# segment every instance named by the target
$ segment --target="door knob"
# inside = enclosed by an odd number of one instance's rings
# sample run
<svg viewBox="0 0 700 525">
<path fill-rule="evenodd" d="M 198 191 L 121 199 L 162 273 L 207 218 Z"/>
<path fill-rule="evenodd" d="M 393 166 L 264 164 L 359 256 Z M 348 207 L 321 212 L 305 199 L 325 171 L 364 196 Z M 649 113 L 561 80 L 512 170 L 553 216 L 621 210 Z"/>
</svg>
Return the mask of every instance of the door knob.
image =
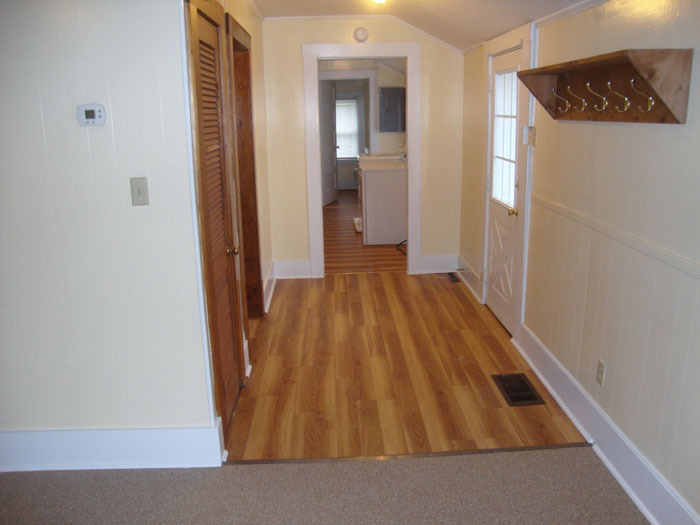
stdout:
<svg viewBox="0 0 700 525">
<path fill-rule="evenodd" d="M 232 254 L 234 255 L 238 255 L 239 253 L 239 247 L 238 245 L 234 245 L 236 246 L 226 248 L 226 253 L 230 255 Z"/>
<path fill-rule="evenodd" d="M 512 216 L 513 215 L 518 216 L 518 211 L 519 211 L 517 207 L 513 208 L 508 209 L 508 216 Z"/>
</svg>

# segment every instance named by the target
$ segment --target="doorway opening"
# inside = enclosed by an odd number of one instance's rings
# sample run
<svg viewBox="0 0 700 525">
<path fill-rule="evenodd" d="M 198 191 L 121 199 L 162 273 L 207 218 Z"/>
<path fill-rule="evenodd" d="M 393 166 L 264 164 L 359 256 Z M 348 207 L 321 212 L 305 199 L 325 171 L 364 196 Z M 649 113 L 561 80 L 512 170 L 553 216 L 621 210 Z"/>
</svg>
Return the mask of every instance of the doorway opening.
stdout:
<svg viewBox="0 0 700 525">
<path fill-rule="evenodd" d="M 406 196 L 399 199 L 405 203 L 405 217 L 406 235 L 407 273 L 420 273 L 420 258 L 421 126 L 420 43 L 377 43 L 370 46 L 359 44 L 309 44 L 303 46 L 305 90 L 307 181 L 307 198 L 309 214 L 310 264 L 312 277 L 322 277 L 326 273 L 324 252 L 323 181 L 323 171 L 320 104 L 322 97 L 329 98 L 322 92 L 323 88 L 319 81 L 330 72 L 319 70 L 319 63 L 337 60 L 347 61 L 377 61 L 381 59 L 385 64 L 401 61 L 405 68 L 405 87 L 402 91 L 405 108 L 404 116 L 393 119 L 403 125 L 402 137 L 405 150 L 405 162 L 402 156 L 404 152 L 397 152 L 397 169 L 403 167 L 406 172 L 404 185 Z M 377 152 L 382 149 L 378 144 L 381 139 L 380 125 L 377 121 L 375 137 L 370 126 L 368 150 Z M 372 81 L 370 77 L 370 109 L 379 107 L 379 90 L 372 88 Z M 363 224 L 363 244 L 372 229 L 369 224 Z M 337 175 L 325 177 L 337 186 Z M 366 201 L 361 204 L 366 207 L 370 203 Z M 392 196 L 397 192 L 386 191 Z M 328 126 L 336 132 L 335 126 Z M 362 192 L 367 193 L 368 186 Z M 328 78 L 322 80 L 339 80 Z M 392 244 L 398 244 L 402 239 Z"/>
<path fill-rule="evenodd" d="M 324 269 L 327 274 L 384 271 L 406 271 L 407 266 L 406 115 L 405 97 L 406 85 L 406 60 L 402 58 L 318 60 L 319 123 L 323 220 L 323 239 Z"/>
</svg>

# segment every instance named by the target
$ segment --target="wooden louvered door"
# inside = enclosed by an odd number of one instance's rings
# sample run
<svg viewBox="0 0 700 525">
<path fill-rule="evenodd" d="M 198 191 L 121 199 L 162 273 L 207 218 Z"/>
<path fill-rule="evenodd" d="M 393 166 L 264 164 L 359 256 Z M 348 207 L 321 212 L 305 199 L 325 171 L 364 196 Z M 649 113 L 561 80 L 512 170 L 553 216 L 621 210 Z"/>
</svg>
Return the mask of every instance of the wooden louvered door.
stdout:
<svg viewBox="0 0 700 525">
<path fill-rule="evenodd" d="M 239 248 L 235 243 L 232 175 L 231 152 L 227 150 L 226 131 L 230 123 L 230 110 L 227 105 L 227 82 L 224 32 L 225 20 L 223 8 L 214 0 L 190 0 L 188 7 L 190 62 L 196 111 L 195 143 L 197 192 L 207 310 L 213 363 L 217 408 L 222 420 L 225 439 L 228 438 L 235 405 L 244 376 L 243 363 L 243 333 L 239 285 L 234 258 L 238 257 Z"/>
</svg>

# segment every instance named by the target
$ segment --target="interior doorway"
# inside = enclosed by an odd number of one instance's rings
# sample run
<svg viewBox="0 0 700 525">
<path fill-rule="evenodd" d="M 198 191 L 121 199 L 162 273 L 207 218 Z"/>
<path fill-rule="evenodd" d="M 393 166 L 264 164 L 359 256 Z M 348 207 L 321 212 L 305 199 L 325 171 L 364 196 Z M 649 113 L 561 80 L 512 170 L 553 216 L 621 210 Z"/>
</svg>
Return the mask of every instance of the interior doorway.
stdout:
<svg viewBox="0 0 700 525">
<path fill-rule="evenodd" d="M 403 143 L 406 149 L 405 218 L 407 247 L 407 269 L 409 273 L 420 273 L 420 181 L 421 131 L 420 43 L 388 43 L 369 46 L 357 44 L 309 44 L 303 46 L 305 84 L 307 182 L 307 197 L 309 213 L 309 231 L 311 270 L 312 277 L 321 277 L 325 274 L 323 198 L 323 174 L 320 126 L 321 120 L 319 105 L 321 91 L 319 85 L 322 74 L 319 70 L 319 63 L 334 60 L 403 60 L 405 64 L 405 132 Z M 369 132 L 369 150 L 380 138 Z M 376 99 L 373 107 L 379 107 Z M 370 94 L 370 109 L 373 104 Z"/>
<path fill-rule="evenodd" d="M 406 271 L 407 245 L 406 144 L 405 110 L 406 62 L 403 58 L 351 59 L 319 60 L 319 121 L 323 222 L 323 239 L 324 267 L 326 273 L 354 273 L 384 271 Z"/>
</svg>

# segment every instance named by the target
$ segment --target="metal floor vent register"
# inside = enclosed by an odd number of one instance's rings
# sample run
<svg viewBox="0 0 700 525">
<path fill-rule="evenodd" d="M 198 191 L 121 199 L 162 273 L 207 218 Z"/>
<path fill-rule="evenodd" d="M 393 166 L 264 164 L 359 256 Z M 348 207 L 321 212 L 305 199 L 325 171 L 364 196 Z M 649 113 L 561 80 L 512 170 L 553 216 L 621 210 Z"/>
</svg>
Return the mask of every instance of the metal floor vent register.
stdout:
<svg viewBox="0 0 700 525">
<path fill-rule="evenodd" d="M 491 376 L 506 400 L 509 406 L 520 406 L 544 404 L 544 401 L 524 374 L 519 373 L 517 374 L 493 375 Z"/>
<path fill-rule="evenodd" d="M 456 274 L 457 273 L 451 272 L 447 274 L 447 275 L 450 282 L 459 282 L 459 280 Z"/>
</svg>

